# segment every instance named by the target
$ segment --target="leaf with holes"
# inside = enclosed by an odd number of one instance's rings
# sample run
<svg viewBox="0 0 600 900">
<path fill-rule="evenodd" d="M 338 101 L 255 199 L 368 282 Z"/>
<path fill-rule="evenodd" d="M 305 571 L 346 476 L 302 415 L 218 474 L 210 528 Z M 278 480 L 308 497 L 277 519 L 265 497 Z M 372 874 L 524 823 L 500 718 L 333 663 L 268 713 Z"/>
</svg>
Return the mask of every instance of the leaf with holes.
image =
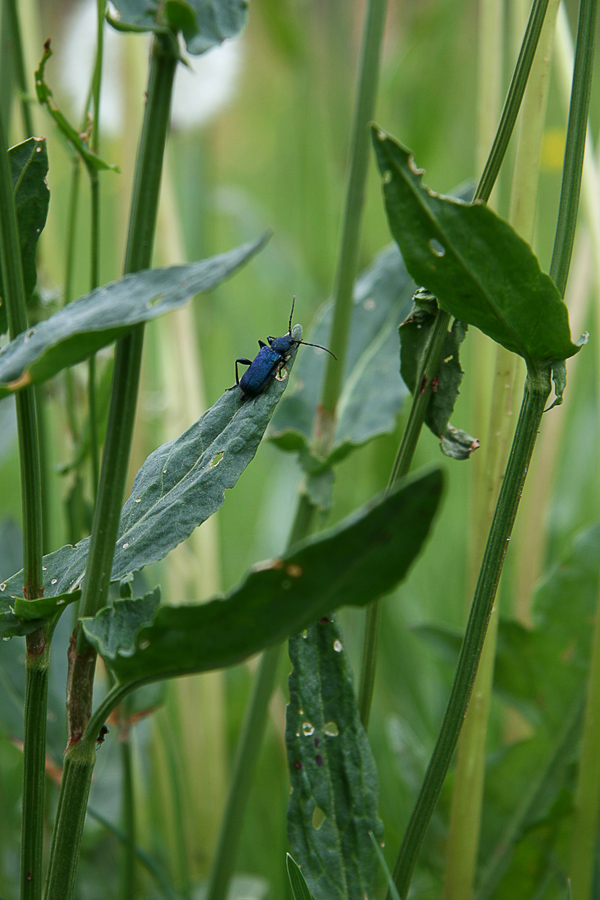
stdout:
<svg viewBox="0 0 600 900">
<path fill-rule="evenodd" d="M 467 204 L 434 193 L 422 184 L 422 171 L 417 169 L 409 151 L 379 129 L 373 128 L 373 138 L 377 160 L 382 176 L 386 210 L 391 231 L 400 248 L 408 270 L 416 281 L 423 285 L 437 297 L 440 307 L 459 320 L 475 326 L 508 349 L 522 356 L 530 368 L 536 369 L 555 360 L 563 360 L 578 352 L 580 347 L 571 341 L 567 309 L 554 282 L 543 272 L 529 245 L 484 203 Z"/>
<path fill-rule="evenodd" d="M 134 327 L 181 306 L 196 294 L 210 290 L 234 272 L 265 244 L 266 236 L 257 241 L 234 249 L 226 253 L 187 265 L 147 270 L 131 275 L 97 289 L 73 302 L 33 328 L 23 333 L 0 350 L 0 398 L 27 385 L 44 381 L 118 339 Z"/>
<path fill-rule="evenodd" d="M 442 472 L 434 470 L 401 482 L 388 496 L 371 503 L 333 528 L 298 544 L 282 558 L 267 561 L 253 568 L 244 580 L 224 596 L 200 605 L 161 606 L 142 627 L 131 619 L 125 601 L 115 601 L 114 608 L 103 609 L 95 618 L 83 620 L 85 633 L 125 692 L 143 683 L 232 665 L 289 636 L 340 605 L 364 605 L 390 591 L 404 578 L 428 534 L 441 495 Z"/>
<path fill-rule="evenodd" d="M 289 678 L 290 700 L 287 710 L 286 741 L 292 791 L 288 806 L 288 833 L 292 850 L 302 867 L 304 877 L 315 896 L 341 900 L 361 900 L 372 895 L 378 868 L 378 859 L 369 837 L 371 831 L 381 840 L 384 828 L 377 815 L 378 785 L 376 769 L 366 734 L 360 720 L 341 631 L 334 617 L 324 617 L 306 631 L 289 638 L 289 652 L 293 668 Z"/>
<path fill-rule="evenodd" d="M 135 477 L 131 493 L 122 510 L 111 575 L 111 581 L 118 581 L 128 574 L 163 558 L 223 504 L 226 490 L 232 488 L 255 454 L 274 409 L 287 384 L 287 377 L 280 375 L 256 400 L 242 401 L 240 390 L 236 387 L 225 392 L 203 416 L 178 438 L 163 445 L 150 454 Z M 86 538 L 75 546 L 67 545 L 44 557 L 44 599 L 80 588 L 85 570 L 90 539 Z M 22 571 L 6 581 L 6 592 L 16 596 L 22 596 Z M 285 366 L 289 373 L 293 364 L 295 350 Z M 301 339 L 301 326 L 296 325 L 293 334 Z"/>
<path fill-rule="evenodd" d="M 311 450 L 314 412 L 319 400 L 326 355 L 321 351 L 306 347 L 298 363 L 294 388 L 283 401 L 274 417 L 268 436 L 284 450 L 299 451 L 302 465 L 308 473 L 317 474 L 376 436 L 393 430 L 407 390 L 398 372 L 398 345 L 397 328 L 408 313 L 414 288 L 397 248 L 393 245 L 384 250 L 356 282 L 348 351 L 332 449 L 326 460 L 315 457 Z M 310 341 L 327 346 L 333 312 L 331 300 L 324 308 L 315 328 L 310 334 Z"/>
<path fill-rule="evenodd" d="M 8 152 L 15 201 L 26 297 L 30 297 L 36 284 L 37 276 L 36 262 L 35 258 L 38 239 L 45 225 L 49 202 L 49 192 L 46 180 L 48 165 L 46 142 L 44 138 L 31 138 L 11 148 Z M 6 333 L 8 327 L 6 307 L 4 300 L 1 270 L 0 273 L 0 335 Z"/>
</svg>

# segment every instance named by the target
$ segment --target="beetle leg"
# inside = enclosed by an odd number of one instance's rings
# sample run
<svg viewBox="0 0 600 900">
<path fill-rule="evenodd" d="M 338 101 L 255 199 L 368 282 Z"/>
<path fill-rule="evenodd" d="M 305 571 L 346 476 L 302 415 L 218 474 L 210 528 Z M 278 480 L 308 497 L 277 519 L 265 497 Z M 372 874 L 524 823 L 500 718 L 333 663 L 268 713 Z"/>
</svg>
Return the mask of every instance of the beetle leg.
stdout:
<svg viewBox="0 0 600 900">
<path fill-rule="evenodd" d="M 262 340 L 258 340 L 259 347 L 262 348 L 266 346 L 268 346 Z"/>
<path fill-rule="evenodd" d="M 252 360 L 245 358 L 239 358 L 235 360 L 236 380 L 236 385 L 240 386 L 239 385 L 240 381 L 238 369 L 238 365 L 239 363 L 250 366 L 252 364 Z"/>
</svg>

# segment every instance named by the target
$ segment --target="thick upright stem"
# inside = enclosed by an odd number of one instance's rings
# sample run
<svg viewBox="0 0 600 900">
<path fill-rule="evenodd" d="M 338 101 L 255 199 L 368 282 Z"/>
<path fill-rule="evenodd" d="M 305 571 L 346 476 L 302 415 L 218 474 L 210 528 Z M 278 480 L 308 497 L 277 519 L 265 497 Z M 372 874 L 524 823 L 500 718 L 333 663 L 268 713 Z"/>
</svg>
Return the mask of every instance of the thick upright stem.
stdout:
<svg viewBox="0 0 600 900">
<path fill-rule="evenodd" d="M 394 881 L 402 899 L 407 897 L 411 878 L 425 834 L 444 782 L 456 745 L 472 689 L 509 541 L 542 417 L 551 388 L 549 370 L 545 369 L 527 376 L 521 409 L 506 470 L 502 484 L 481 566 L 453 685 L 438 737 L 416 805 L 411 816 L 394 870 Z"/>
<path fill-rule="evenodd" d="M 80 616 L 93 616 L 106 602 L 129 457 L 137 397 L 143 340 L 143 327 L 138 327 L 118 343 L 107 434 L 100 479 L 99 496 L 96 506 L 88 562 L 80 607 Z M 53 842 L 45 900 L 71 900 L 74 891 L 86 805 L 95 757 L 93 735 L 81 739 L 91 713 L 93 674 L 95 656 L 80 629 L 71 649 L 72 661 L 68 683 L 70 733 Z M 153 42 L 146 108 L 137 163 L 125 266 L 127 274 L 150 266 L 154 239 L 163 156 L 168 129 L 172 88 L 177 61 L 168 42 L 156 36 Z"/>
</svg>

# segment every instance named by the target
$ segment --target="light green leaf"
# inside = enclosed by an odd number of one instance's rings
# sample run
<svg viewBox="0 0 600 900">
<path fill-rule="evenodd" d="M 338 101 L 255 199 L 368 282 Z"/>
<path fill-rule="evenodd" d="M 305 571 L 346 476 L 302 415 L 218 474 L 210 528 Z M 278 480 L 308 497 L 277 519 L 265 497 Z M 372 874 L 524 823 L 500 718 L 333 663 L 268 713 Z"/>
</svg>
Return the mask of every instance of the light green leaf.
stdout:
<svg viewBox="0 0 600 900">
<path fill-rule="evenodd" d="M 44 138 L 31 138 L 9 149 L 8 153 L 14 192 L 26 295 L 28 299 L 33 291 L 37 280 L 36 255 L 37 242 L 46 222 L 49 200 L 49 192 L 46 180 L 48 165 L 46 142 Z M 0 335 L 6 333 L 8 326 L 6 308 L 3 296 L 2 276 L 0 270 Z"/>
<path fill-rule="evenodd" d="M 379 129 L 373 129 L 373 138 L 377 160 L 382 175 L 384 196 L 390 229 L 402 252 L 407 268 L 417 282 L 423 285 L 437 297 L 440 307 L 459 320 L 477 327 L 509 350 L 520 354 L 533 369 L 576 354 L 580 348 L 571 341 L 567 309 L 554 282 L 540 269 L 538 261 L 528 244 L 484 203 L 467 204 L 434 193 L 422 184 L 422 171 L 417 169 L 409 151 Z"/>
<path fill-rule="evenodd" d="M 287 378 L 275 378 L 266 390 L 254 400 L 242 401 L 238 387 L 225 392 L 203 416 L 178 438 L 163 445 L 149 456 L 135 477 L 131 493 L 122 510 L 111 576 L 111 581 L 118 581 L 127 574 L 159 560 L 187 537 L 223 504 L 225 491 L 232 487 L 254 456 L 275 407 L 287 383 Z M 67 545 L 44 557 L 44 597 L 48 598 L 78 589 L 81 585 L 86 565 L 90 539 L 86 538 L 75 546 Z M 16 596 L 22 596 L 22 571 L 6 581 L 6 592 Z M 301 326 L 294 326 L 294 338 L 302 338 Z M 288 373 L 293 365 L 295 351 L 285 365 Z"/>
<path fill-rule="evenodd" d="M 27 385 L 44 381 L 63 369 L 71 366 L 119 338 L 133 327 L 179 307 L 196 294 L 213 288 L 237 269 L 264 245 L 266 236 L 257 241 L 244 245 L 221 255 L 187 265 L 147 270 L 124 277 L 85 295 L 21 335 L 0 350 L 0 398 Z"/>
<path fill-rule="evenodd" d="M 398 327 L 408 313 L 414 287 L 396 247 L 392 245 L 384 250 L 355 283 L 354 303 L 346 366 L 333 445 L 327 460 L 316 458 L 311 451 L 314 412 L 319 400 L 325 361 L 323 352 L 309 347 L 304 348 L 296 370 L 295 389 L 285 398 L 273 419 L 268 435 L 281 449 L 301 452 L 301 462 L 308 473 L 317 474 L 376 436 L 392 431 L 407 391 L 398 371 Z M 333 309 L 331 300 L 324 308 L 315 328 L 307 339 L 327 347 Z"/>
<path fill-rule="evenodd" d="M 406 574 L 426 538 L 442 492 L 442 472 L 435 470 L 404 482 L 388 496 L 365 507 L 335 527 L 296 546 L 282 558 L 267 561 L 254 567 L 243 581 L 224 596 L 201 605 L 160 606 L 153 619 L 141 628 L 129 619 L 127 601 L 115 601 L 114 607 L 103 610 L 93 619 L 83 619 L 86 634 L 118 681 L 127 689 L 161 679 L 230 666 L 287 637 L 340 605 L 364 605 L 393 589 Z"/>
<path fill-rule="evenodd" d="M 286 852 L 286 866 L 289 880 L 294 900 L 314 900 L 300 868 L 290 854 Z"/>
<path fill-rule="evenodd" d="M 288 833 L 292 850 L 303 867 L 303 873 L 314 895 L 332 900 L 362 900 L 373 895 L 378 860 L 369 837 L 369 831 L 382 839 L 383 827 L 377 815 L 378 784 L 376 769 L 366 734 L 360 720 L 341 631 L 334 617 L 324 617 L 303 633 L 290 637 L 289 650 L 293 668 L 289 678 L 290 702 L 287 709 L 286 742 L 292 791 L 288 806 Z"/>
</svg>

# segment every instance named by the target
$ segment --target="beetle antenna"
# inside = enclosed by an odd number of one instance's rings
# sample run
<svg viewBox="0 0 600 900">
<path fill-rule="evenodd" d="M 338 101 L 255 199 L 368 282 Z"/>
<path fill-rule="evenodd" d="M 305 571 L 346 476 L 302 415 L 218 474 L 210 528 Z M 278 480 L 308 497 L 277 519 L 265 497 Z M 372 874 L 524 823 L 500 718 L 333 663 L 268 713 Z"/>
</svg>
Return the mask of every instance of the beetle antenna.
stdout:
<svg viewBox="0 0 600 900">
<path fill-rule="evenodd" d="M 295 295 L 293 295 L 292 305 L 291 310 L 289 322 L 288 332 L 291 336 L 292 330 L 292 320 L 295 302 Z"/>
<path fill-rule="evenodd" d="M 337 361 L 337 358 L 334 353 L 327 348 L 321 345 L 318 345 L 313 343 L 302 341 L 298 341 L 297 343 L 301 344 L 315 347 L 319 349 L 322 349 L 329 353 Z"/>
</svg>

